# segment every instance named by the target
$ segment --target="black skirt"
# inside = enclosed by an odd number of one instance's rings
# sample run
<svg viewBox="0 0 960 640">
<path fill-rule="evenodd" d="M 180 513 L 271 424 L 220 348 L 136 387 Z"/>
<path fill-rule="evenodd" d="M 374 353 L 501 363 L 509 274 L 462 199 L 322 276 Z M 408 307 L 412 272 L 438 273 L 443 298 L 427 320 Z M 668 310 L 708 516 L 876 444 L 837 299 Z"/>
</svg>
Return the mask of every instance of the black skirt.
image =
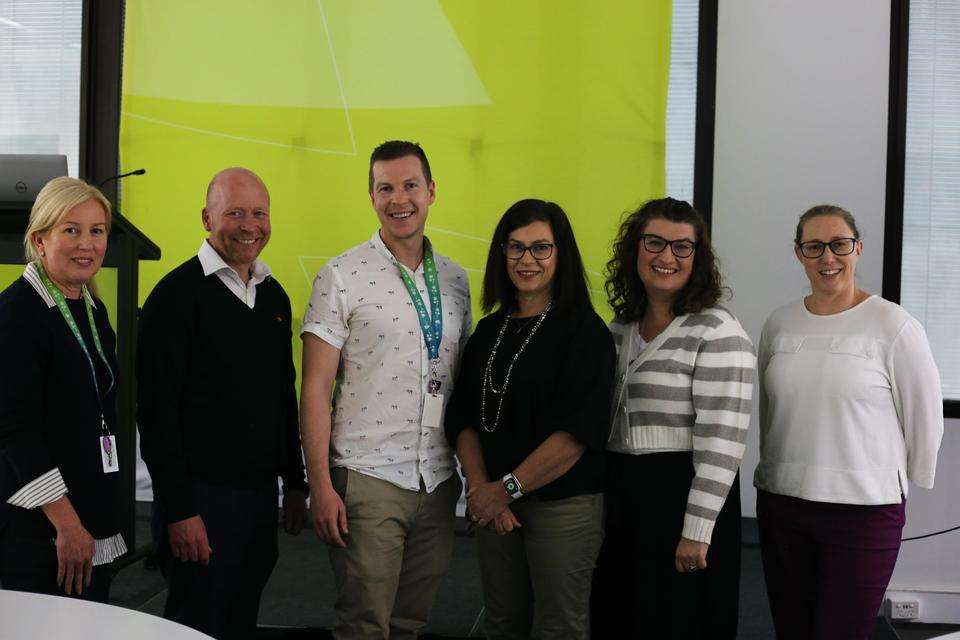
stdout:
<svg viewBox="0 0 960 640">
<path fill-rule="evenodd" d="M 593 638 L 730 639 L 736 638 L 738 620 L 741 541 L 741 512 L 738 474 L 716 522 L 707 556 L 707 568 L 693 573 L 678 573 L 675 567 L 675 551 L 680 540 L 689 490 L 694 473 L 691 452 L 666 452 L 640 455 L 608 454 L 607 530 L 594 579 L 591 614 Z"/>
</svg>

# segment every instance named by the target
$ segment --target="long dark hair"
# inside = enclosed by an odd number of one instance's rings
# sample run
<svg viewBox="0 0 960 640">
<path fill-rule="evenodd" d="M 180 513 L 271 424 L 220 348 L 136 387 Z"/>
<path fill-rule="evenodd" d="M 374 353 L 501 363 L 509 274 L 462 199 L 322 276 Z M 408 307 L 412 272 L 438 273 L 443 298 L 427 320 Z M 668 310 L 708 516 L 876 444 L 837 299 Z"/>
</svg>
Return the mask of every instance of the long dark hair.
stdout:
<svg viewBox="0 0 960 640">
<path fill-rule="evenodd" d="M 644 314 L 647 298 L 646 291 L 638 273 L 638 260 L 641 238 L 649 221 L 655 219 L 663 219 L 677 223 L 686 223 L 693 226 L 696 237 L 696 246 L 690 279 L 677 296 L 673 306 L 674 315 L 694 313 L 716 305 L 725 292 L 716 259 L 703 218 L 688 202 L 668 198 L 647 201 L 638 209 L 625 215 L 613 244 L 613 254 L 606 266 L 607 277 L 605 287 L 610 305 L 619 321 L 630 322 L 637 320 Z"/>
<path fill-rule="evenodd" d="M 555 203 L 537 199 L 524 199 L 515 203 L 506 210 L 496 227 L 489 249 L 483 283 L 482 308 L 486 314 L 497 308 L 504 310 L 516 309 L 516 289 L 507 272 L 503 247 L 512 231 L 537 221 L 543 221 L 550 225 L 554 238 L 557 266 L 552 284 L 552 293 L 555 308 L 567 308 L 591 306 L 585 271 L 569 220 L 562 208 Z"/>
</svg>

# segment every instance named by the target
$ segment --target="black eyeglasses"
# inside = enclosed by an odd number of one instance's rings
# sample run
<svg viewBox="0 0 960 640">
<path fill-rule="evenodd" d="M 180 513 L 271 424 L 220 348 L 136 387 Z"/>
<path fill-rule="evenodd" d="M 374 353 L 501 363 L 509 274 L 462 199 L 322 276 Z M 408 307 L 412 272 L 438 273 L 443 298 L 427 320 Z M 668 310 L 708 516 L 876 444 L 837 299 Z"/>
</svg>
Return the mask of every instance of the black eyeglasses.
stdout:
<svg viewBox="0 0 960 640">
<path fill-rule="evenodd" d="M 527 246 L 520 243 L 511 241 L 501 246 L 505 257 L 512 260 L 521 260 L 526 252 L 529 251 L 534 260 L 545 260 L 551 258 L 555 245 L 552 243 L 540 242 Z"/>
<path fill-rule="evenodd" d="M 796 245 L 799 249 L 802 256 L 806 258 L 818 258 L 822 256 L 828 246 L 835 256 L 843 256 L 851 254 L 855 249 L 859 239 L 854 237 L 836 238 L 828 242 L 814 241 L 801 242 Z"/>
<path fill-rule="evenodd" d="M 688 257 L 694 253 L 696 247 L 696 243 L 687 239 L 680 239 L 669 241 L 655 234 L 642 234 L 640 238 L 645 249 L 652 253 L 661 253 L 669 246 L 673 255 L 679 258 L 684 258 Z"/>
</svg>

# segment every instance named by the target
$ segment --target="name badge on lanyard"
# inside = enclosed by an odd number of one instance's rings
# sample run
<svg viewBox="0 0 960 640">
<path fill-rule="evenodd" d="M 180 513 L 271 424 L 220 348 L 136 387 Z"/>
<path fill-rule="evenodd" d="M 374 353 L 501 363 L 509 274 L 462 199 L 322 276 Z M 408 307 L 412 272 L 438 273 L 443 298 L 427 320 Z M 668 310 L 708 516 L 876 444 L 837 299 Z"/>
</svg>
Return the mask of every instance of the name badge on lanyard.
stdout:
<svg viewBox="0 0 960 640">
<path fill-rule="evenodd" d="M 102 435 L 100 438 L 100 446 L 103 468 L 104 473 L 111 473 L 119 471 L 119 462 L 116 450 L 116 440 L 114 435 Z"/>
<path fill-rule="evenodd" d="M 439 354 L 442 337 L 442 306 L 436 265 L 429 241 L 425 239 L 423 260 L 424 270 L 424 278 L 430 303 L 429 313 L 417 287 L 411 276 L 402 265 L 398 265 L 401 278 L 416 310 L 430 361 L 430 371 L 426 394 L 424 394 L 421 422 L 423 427 L 438 428 L 442 425 L 443 399 L 439 370 L 440 359 Z"/>
<path fill-rule="evenodd" d="M 64 295 L 52 282 L 42 265 L 39 262 L 35 263 L 40 280 L 54 301 L 65 321 L 78 342 L 89 364 L 94 389 L 100 409 L 101 433 L 98 437 L 97 447 L 100 451 L 104 473 L 111 473 L 119 471 L 119 462 L 117 453 L 115 436 L 111 434 L 104 418 L 102 403 L 94 363 L 89 351 L 76 322 L 66 303 Z M 84 295 L 85 308 L 95 348 L 108 373 L 110 380 L 108 391 L 114 386 L 114 376 L 102 347 L 89 299 Z"/>
</svg>

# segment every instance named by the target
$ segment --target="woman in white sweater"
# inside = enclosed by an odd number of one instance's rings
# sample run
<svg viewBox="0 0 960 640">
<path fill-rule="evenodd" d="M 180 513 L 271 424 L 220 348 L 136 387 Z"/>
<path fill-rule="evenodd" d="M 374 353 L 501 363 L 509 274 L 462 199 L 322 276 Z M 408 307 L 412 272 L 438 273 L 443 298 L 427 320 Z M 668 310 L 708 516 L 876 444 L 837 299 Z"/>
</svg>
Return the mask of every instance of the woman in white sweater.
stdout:
<svg viewBox="0 0 960 640">
<path fill-rule="evenodd" d="M 649 202 L 623 220 L 608 269 L 607 293 L 617 318 L 610 324 L 618 354 L 613 423 L 608 449 L 608 537 L 594 599 L 594 637 L 655 637 L 661 639 L 734 638 L 737 630 L 740 559 L 740 513 L 738 471 L 750 418 L 755 359 L 751 342 L 735 317 L 717 304 L 724 289 L 702 217 L 688 203 L 668 198 Z"/>
<path fill-rule="evenodd" d="M 764 325 L 759 351 L 761 459 L 753 481 L 758 490 L 758 520 L 768 594 L 778 639 L 869 638 L 900 547 L 908 479 L 921 487 L 932 488 L 943 423 L 940 379 L 922 326 L 900 306 L 857 288 L 854 271 L 864 247 L 852 215 L 840 207 L 820 204 L 801 215 L 795 235 L 795 253 L 811 284 L 811 295 L 774 311 Z"/>
</svg>

